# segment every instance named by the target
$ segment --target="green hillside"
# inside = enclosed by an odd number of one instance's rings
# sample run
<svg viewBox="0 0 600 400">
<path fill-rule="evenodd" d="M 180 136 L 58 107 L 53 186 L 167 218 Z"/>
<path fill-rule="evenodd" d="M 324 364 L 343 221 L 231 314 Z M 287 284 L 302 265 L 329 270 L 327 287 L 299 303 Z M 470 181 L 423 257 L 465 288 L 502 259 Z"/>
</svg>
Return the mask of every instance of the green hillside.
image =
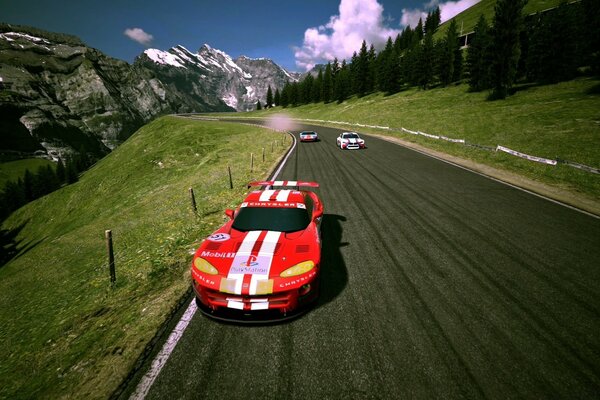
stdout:
<svg viewBox="0 0 600 400">
<path fill-rule="evenodd" d="M 462 12 L 453 18 L 456 22 L 459 32 L 466 33 L 472 32 L 481 14 L 483 14 L 488 22 L 491 23 L 494 15 L 494 8 L 497 0 L 481 0 L 480 2 Z M 529 0 L 523 10 L 524 15 L 526 15 L 558 6 L 561 2 L 561 0 Z M 449 25 L 451 20 L 450 20 L 443 23 L 435 34 L 436 39 L 443 37 Z"/>
<path fill-rule="evenodd" d="M 77 183 L 63 188 L 19 209 L 3 224 L 2 229 L 17 233 L 18 256 L 0 268 L 0 360 L 0 398 L 107 398 L 131 369 L 135 361 L 176 303 L 189 288 L 189 266 L 191 254 L 201 239 L 224 221 L 223 210 L 240 202 L 247 182 L 255 178 L 264 178 L 284 151 L 281 134 L 270 130 L 240 125 L 185 120 L 172 117 L 163 117 L 143 127 L 125 143 L 86 172 Z M 113 229 L 117 282 L 114 289 L 110 289 L 104 233 L 106 229 Z M 188 187 L 194 187 L 200 215 L 196 217 L 192 214 L 188 192 Z M 266 147 L 266 162 L 256 158 L 254 172 L 250 173 L 250 153 L 261 154 Z M 231 165 L 235 189 L 230 191 L 226 165 Z M 271 145 L 276 139 L 278 144 L 271 153 Z"/>
<path fill-rule="evenodd" d="M 0 163 L 0 188 L 4 187 L 5 183 L 10 180 L 15 181 L 24 176 L 27 169 L 28 169 L 33 173 L 35 173 L 39 167 L 50 165 L 55 166 L 56 164 L 51 161 L 44 159 L 22 159 L 24 160 L 19 160 Z"/>
</svg>

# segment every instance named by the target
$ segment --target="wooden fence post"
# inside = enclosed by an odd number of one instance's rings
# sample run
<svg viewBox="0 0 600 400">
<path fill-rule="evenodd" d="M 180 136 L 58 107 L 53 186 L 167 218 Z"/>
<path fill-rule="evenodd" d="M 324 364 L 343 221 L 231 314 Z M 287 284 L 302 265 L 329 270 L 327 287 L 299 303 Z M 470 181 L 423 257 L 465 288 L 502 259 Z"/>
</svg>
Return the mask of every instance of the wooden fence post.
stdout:
<svg viewBox="0 0 600 400">
<path fill-rule="evenodd" d="M 109 263 L 110 279 L 111 285 L 114 285 L 116 281 L 116 277 L 115 266 L 113 246 L 112 237 L 112 232 L 111 230 L 107 230 L 106 229 L 105 234 L 107 245 Z"/>
<path fill-rule="evenodd" d="M 196 213 L 197 215 L 197 206 L 193 189 L 191 186 L 189 189 L 189 192 L 191 201 L 192 209 L 195 215 Z"/>
</svg>

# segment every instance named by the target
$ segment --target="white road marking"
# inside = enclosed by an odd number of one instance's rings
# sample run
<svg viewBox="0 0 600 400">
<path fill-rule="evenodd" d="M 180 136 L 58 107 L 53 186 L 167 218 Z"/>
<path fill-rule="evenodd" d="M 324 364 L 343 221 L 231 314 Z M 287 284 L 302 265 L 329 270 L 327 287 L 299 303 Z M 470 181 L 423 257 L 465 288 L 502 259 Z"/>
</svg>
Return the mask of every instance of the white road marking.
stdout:
<svg viewBox="0 0 600 400">
<path fill-rule="evenodd" d="M 161 350 L 153 361 L 149 370 L 144 376 L 138 385 L 135 392 L 130 396 L 130 400 L 139 400 L 144 399 L 153 383 L 167 361 L 169 357 L 194 315 L 197 309 L 195 298 L 190 304 L 182 317 L 172 332 Z"/>
</svg>

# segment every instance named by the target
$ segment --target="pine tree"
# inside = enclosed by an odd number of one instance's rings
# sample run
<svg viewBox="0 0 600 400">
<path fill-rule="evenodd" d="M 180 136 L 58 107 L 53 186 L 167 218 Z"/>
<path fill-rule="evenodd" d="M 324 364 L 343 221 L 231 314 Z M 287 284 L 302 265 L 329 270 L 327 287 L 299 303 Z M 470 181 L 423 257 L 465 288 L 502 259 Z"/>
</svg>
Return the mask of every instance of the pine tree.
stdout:
<svg viewBox="0 0 600 400">
<path fill-rule="evenodd" d="M 444 43 L 443 52 L 441 55 L 439 72 L 440 70 L 440 80 L 443 85 L 447 85 L 455 80 L 456 74 L 455 75 L 456 57 L 461 57 L 459 46 L 457 29 L 455 20 L 453 18 L 446 32 L 446 36 L 443 42 Z"/>
<path fill-rule="evenodd" d="M 433 39 L 432 34 L 426 34 L 421 47 L 421 51 L 419 55 L 418 64 L 418 82 L 419 86 L 423 89 L 427 89 L 431 84 L 433 80 L 434 62 L 434 50 Z"/>
<path fill-rule="evenodd" d="M 321 99 L 323 84 L 324 77 L 323 76 L 323 72 L 322 68 L 320 68 L 316 79 L 313 86 L 312 97 L 312 102 L 317 103 L 318 103 L 323 99 Z"/>
<path fill-rule="evenodd" d="M 338 103 L 342 103 L 349 96 L 351 87 L 350 76 L 350 72 L 345 60 L 343 60 L 339 70 L 335 77 L 334 90 L 334 96 Z"/>
<path fill-rule="evenodd" d="M 583 27 L 584 53 L 586 56 L 586 63 L 592 67 L 592 72 L 600 76 L 600 2 L 597 0 L 582 0 L 583 16 Z"/>
<path fill-rule="evenodd" d="M 415 27 L 414 34 L 412 44 L 415 45 L 415 43 L 420 43 L 420 42 L 424 37 L 424 31 L 423 24 L 421 19 L 419 19 L 419 21 L 416 28 Z"/>
<path fill-rule="evenodd" d="M 299 86 L 297 82 L 293 82 L 290 87 L 289 94 L 289 103 L 294 107 L 298 106 L 299 102 L 299 93 L 298 86 Z"/>
<path fill-rule="evenodd" d="M 281 105 L 281 95 L 279 89 L 277 88 L 275 92 L 274 98 L 274 102 L 275 106 L 277 106 Z"/>
<path fill-rule="evenodd" d="M 302 83 L 302 97 L 301 104 L 307 104 L 311 102 L 312 102 L 313 95 L 314 77 L 309 73 L 305 78 Z"/>
<path fill-rule="evenodd" d="M 498 0 L 495 6 L 495 12 L 492 32 L 493 42 L 493 53 L 494 57 L 492 69 L 493 88 L 492 99 L 505 99 L 516 78 L 517 66 L 520 55 L 520 34 L 523 28 L 523 22 L 522 9 L 528 0 Z"/>
<path fill-rule="evenodd" d="M 26 202 L 30 202 L 39 197 L 37 194 L 37 189 L 34 187 L 37 183 L 33 173 L 27 168 L 23 177 L 23 189 L 24 199 Z"/>
<path fill-rule="evenodd" d="M 16 181 L 9 181 L 5 183 L 4 189 L 2 195 L 4 204 L 6 208 L 3 207 L 3 217 L 5 217 L 15 210 L 19 208 L 27 202 L 25 197 L 23 180 L 20 178 Z"/>
<path fill-rule="evenodd" d="M 577 34 L 576 30 L 578 22 L 574 12 L 575 7 L 562 3 L 558 8 L 539 15 L 537 19 L 529 39 L 528 59 L 526 63 L 528 79 L 545 83 L 553 83 L 571 79 L 576 76 L 578 58 L 576 52 Z"/>
<path fill-rule="evenodd" d="M 331 65 L 332 74 L 332 78 L 335 79 L 337 75 L 341 68 L 339 61 L 336 56 L 333 61 Z M 345 59 L 344 62 L 345 64 Z"/>
<path fill-rule="evenodd" d="M 260 100 L 258 100 L 256 106 L 256 110 L 262 110 L 262 106 Z"/>
<path fill-rule="evenodd" d="M 426 18 L 425 24 L 424 27 L 425 34 L 429 33 L 434 34 L 437 30 L 440 24 L 441 20 L 441 13 L 438 5 L 434 10 L 429 12 Z"/>
<path fill-rule="evenodd" d="M 367 60 L 368 69 L 367 67 L 368 73 L 366 87 L 366 92 L 369 93 L 374 92 L 376 84 L 377 68 L 376 61 L 377 55 L 373 44 L 371 44 L 369 50 Z"/>
<path fill-rule="evenodd" d="M 76 161 L 72 158 L 67 161 L 65 168 L 66 170 L 66 179 L 68 184 L 70 184 L 74 183 L 78 181 L 78 173 L 76 165 Z"/>
<path fill-rule="evenodd" d="M 321 98 L 325 103 L 329 103 L 331 101 L 333 93 L 333 83 L 331 63 L 329 61 L 326 67 L 325 72 L 323 78 L 323 83 L 321 93 Z"/>
<path fill-rule="evenodd" d="M 56 174 L 57 178 L 61 184 L 65 183 L 66 178 L 66 174 L 65 167 L 61 158 L 59 158 L 57 162 L 56 170 Z"/>
<path fill-rule="evenodd" d="M 288 107 L 290 103 L 290 99 L 289 96 L 291 84 L 288 82 L 286 82 L 282 90 L 281 95 L 280 102 L 282 107 L 284 108 Z"/>
<path fill-rule="evenodd" d="M 392 56 L 393 44 L 391 38 L 392 37 L 388 37 L 385 48 L 381 50 L 377 56 L 377 73 L 376 86 L 378 90 L 385 92 L 387 91 L 387 85 L 390 79 L 389 74 L 387 68 L 387 60 Z"/>
<path fill-rule="evenodd" d="M 480 15 L 478 22 L 475 27 L 473 37 L 470 41 L 467 53 L 467 69 L 469 77 L 469 82 L 470 90 L 475 91 L 480 91 L 491 87 L 491 70 L 492 56 L 491 51 L 492 39 L 490 33 L 490 29 L 484 16 Z"/>
<path fill-rule="evenodd" d="M 265 108 L 270 108 L 272 107 L 274 102 L 273 97 L 271 86 L 269 84 L 267 92 L 266 103 Z"/>
</svg>

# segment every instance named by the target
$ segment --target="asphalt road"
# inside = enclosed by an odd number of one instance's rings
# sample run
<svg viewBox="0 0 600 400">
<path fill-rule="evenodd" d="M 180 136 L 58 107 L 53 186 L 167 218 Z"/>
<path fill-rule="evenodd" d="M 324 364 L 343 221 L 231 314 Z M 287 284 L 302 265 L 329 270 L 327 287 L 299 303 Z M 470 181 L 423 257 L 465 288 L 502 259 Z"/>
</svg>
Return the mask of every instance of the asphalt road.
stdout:
<svg viewBox="0 0 600 400">
<path fill-rule="evenodd" d="M 299 143 L 279 179 L 315 180 L 322 185 L 318 192 L 325 204 L 323 231 L 322 298 L 315 308 L 297 320 L 275 326 L 237 326 L 215 322 L 197 312 L 146 398 L 271 399 L 520 398 L 600 398 L 600 220 L 394 144 L 367 137 L 368 150 L 343 152 L 334 145 L 340 130 L 315 127 L 322 139 L 319 143 Z"/>
</svg>

